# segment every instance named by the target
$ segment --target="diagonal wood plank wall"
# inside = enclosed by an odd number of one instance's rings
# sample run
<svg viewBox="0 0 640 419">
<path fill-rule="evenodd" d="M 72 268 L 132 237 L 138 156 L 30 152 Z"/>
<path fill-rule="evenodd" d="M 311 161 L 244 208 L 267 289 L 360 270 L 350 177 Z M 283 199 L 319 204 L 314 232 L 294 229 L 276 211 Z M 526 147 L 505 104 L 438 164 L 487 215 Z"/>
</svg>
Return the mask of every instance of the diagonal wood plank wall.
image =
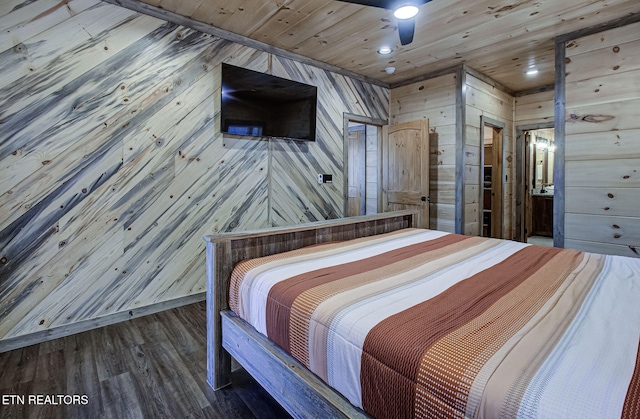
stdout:
<svg viewBox="0 0 640 419">
<path fill-rule="evenodd" d="M 204 292 L 205 283 L 203 234 L 282 225 L 343 216 L 342 129 L 344 112 L 385 119 L 388 112 L 388 90 L 237 44 L 96 0 L 7 0 L 0 5 L 0 279 L 0 342 L 91 320 Z M 219 127 L 219 64 L 224 62 L 316 85 L 319 91 L 318 142 L 223 139 Z M 317 185 L 316 173 L 333 173 L 334 184 Z"/>
</svg>

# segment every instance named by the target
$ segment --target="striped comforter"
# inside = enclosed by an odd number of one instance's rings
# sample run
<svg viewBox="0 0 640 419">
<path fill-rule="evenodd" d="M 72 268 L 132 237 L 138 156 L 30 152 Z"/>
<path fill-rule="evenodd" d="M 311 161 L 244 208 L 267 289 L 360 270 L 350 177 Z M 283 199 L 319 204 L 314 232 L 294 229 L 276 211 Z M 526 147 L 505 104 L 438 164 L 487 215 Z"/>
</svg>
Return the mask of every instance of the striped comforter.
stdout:
<svg viewBox="0 0 640 419">
<path fill-rule="evenodd" d="M 340 243 L 325 244 L 239 263 L 233 272 L 229 298 L 232 310 L 288 352 L 357 406 L 378 418 L 438 417 L 571 418 L 640 418 L 640 260 L 528 245 L 521 243 L 416 229 L 407 230 Z"/>
</svg>

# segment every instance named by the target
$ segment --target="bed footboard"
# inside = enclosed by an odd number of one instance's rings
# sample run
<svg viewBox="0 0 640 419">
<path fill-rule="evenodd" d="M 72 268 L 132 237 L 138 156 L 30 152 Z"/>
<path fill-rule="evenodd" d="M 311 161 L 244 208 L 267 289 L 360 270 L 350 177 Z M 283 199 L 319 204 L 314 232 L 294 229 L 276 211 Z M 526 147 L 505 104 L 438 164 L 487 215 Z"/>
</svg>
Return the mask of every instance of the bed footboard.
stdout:
<svg viewBox="0 0 640 419">
<path fill-rule="evenodd" d="M 333 241 L 341 241 L 381 234 L 405 228 L 414 227 L 417 219 L 417 211 L 398 211 L 394 212 L 324 221 L 288 227 L 273 228 L 262 230 L 228 233 L 205 236 L 207 285 L 206 291 L 207 307 L 207 379 L 214 391 L 230 384 L 231 366 L 231 356 L 223 347 L 223 330 L 221 312 L 229 309 L 227 298 L 231 272 L 236 263 L 245 259 L 256 258 L 284 252 L 315 244 Z M 242 358 L 237 361 L 244 366 Z"/>
<path fill-rule="evenodd" d="M 295 417 L 320 418 L 343 418 L 360 419 L 371 418 L 365 412 L 354 406 L 341 395 L 326 385 L 303 365 L 272 342 L 258 332 L 250 325 L 230 311 L 222 311 L 222 321 L 224 330 L 223 337 L 223 346 L 234 358 L 243 360 L 243 366 L 263 387 L 270 394 L 289 412 Z"/>
</svg>

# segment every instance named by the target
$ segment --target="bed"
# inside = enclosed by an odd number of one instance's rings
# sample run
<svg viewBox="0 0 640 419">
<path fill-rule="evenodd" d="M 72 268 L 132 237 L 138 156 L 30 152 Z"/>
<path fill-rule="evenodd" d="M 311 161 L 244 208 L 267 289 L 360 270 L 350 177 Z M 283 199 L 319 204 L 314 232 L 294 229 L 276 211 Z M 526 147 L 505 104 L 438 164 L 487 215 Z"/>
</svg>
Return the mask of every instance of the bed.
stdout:
<svg viewBox="0 0 640 419">
<path fill-rule="evenodd" d="M 208 381 L 215 389 L 228 385 L 232 356 L 295 417 L 506 417 L 638 418 L 640 413 L 640 260 L 528 245 L 510 241 L 464 236 L 414 228 L 414 212 L 398 212 L 263 231 L 207 236 Z"/>
</svg>

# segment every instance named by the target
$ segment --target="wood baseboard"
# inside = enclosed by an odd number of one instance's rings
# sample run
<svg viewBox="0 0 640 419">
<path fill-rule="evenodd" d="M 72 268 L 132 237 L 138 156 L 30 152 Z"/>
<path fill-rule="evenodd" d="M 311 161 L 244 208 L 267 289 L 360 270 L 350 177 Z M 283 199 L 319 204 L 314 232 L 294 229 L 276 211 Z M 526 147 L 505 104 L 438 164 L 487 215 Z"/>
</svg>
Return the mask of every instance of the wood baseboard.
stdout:
<svg viewBox="0 0 640 419">
<path fill-rule="evenodd" d="M 205 300 L 206 296 L 205 292 L 195 294 L 134 309 L 133 309 L 104 316 L 99 318 L 80 321 L 72 324 L 56 327 L 46 330 L 15 337 L 0 340 L 0 353 L 71 335 L 113 324 L 171 309 Z"/>
</svg>

